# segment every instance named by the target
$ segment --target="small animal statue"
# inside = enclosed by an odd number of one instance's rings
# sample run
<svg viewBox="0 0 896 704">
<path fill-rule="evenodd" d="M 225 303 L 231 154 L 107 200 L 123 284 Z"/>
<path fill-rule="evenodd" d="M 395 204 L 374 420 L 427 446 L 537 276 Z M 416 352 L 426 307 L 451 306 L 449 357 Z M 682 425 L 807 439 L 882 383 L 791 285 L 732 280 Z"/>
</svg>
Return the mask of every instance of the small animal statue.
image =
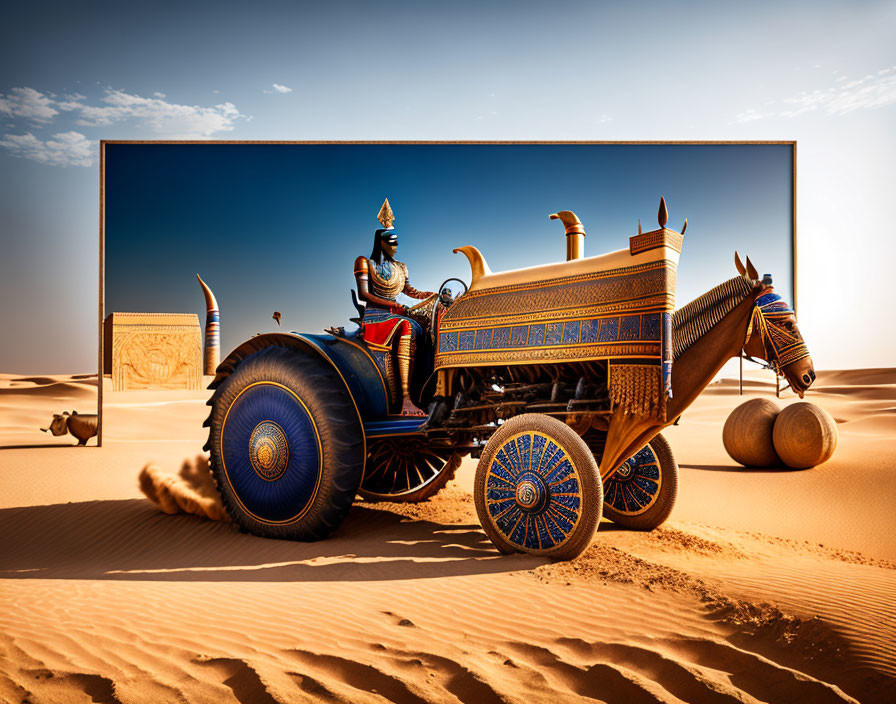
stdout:
<svg viewBox="0 0 896 704">
<path fill-rule="evenodd" d="M 97 428 L 98 422 L 96 414 L 79 414 L 74 409 L 71 413 L 55 414 L 49 428 L 40 428 L 44 432 L 51 432 L 55 436 L 61 436 L 69 432 L 78 440 L 78 446 L 84 446 L 89 439 L 97 435 Z"/>
</svg>

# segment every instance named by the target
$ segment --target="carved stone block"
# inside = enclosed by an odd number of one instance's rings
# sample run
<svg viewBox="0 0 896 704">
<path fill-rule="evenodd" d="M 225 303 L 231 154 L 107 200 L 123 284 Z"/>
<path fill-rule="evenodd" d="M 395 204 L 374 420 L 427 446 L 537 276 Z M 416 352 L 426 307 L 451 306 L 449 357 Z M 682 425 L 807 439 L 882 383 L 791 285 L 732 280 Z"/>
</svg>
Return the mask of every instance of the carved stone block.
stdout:
<svg viewBox="0 0 896 704">
<path fill-rule="evenodd" d="M 153 388 L 199 390 L 202 382 L 202 337 L 198 317 L 194 314 L 145 313 L 116 313 L 107 316 L 104 326 L 104 370 L 111 374 L 113 391 Z"/>
</svg>

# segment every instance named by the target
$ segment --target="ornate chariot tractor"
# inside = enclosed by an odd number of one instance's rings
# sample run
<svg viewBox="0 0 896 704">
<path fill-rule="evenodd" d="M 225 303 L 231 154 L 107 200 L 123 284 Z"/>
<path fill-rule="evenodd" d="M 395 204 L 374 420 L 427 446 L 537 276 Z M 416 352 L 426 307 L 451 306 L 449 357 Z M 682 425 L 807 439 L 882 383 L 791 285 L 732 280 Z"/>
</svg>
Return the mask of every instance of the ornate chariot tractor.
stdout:
<svg viewBox="0 0 896 704">
<path fill-rule="evenodd" d="M 391 258 L 398 244 L 386 202 L 372 257 L 356 260 L 358 330 L 331 329 L 325 334 L 277 333 L 256 335 L 235 348 L 216 369 L 208 421 L 211 465 L 226 508 L 240 528 L 262 536 L 308 540 L 323 539 L 339 526 L 358 493 L 369 501 L 421 501 L 446 485 L 466 453 L 479 458 L 473 496 L 482 527 L 499 551 L 533 553 L 571 560 L 588 546 L 602 516 L 630 529 L 649 530 L 667 520 L 677 496 L 678 467 L 661 429 L 675 422 L 727 360 L 743 352 L 766 361 L 801 396 L 816 377 L 791 309 L 757 273 L 748 257 L 745 267 L 735 253 L 738 274 L 675 311 L 676 270 L 688 221 L 679 232 L 667 228 L 666 205 L 661 199 L 657 229 L 631 236 L 627 249 L 583 258 L 584 227 L 570 210 L 550 216 L 565 224 L 568 261 L 493 273 L 476 247 L 459 247 L 472 267 L 472 283 L 456 296 L 446 287 L 431 295 L 408 287 L 406 266 Z M 394 302 L 401 287 L 423 301 L 409 310 Z"/>
</svg>

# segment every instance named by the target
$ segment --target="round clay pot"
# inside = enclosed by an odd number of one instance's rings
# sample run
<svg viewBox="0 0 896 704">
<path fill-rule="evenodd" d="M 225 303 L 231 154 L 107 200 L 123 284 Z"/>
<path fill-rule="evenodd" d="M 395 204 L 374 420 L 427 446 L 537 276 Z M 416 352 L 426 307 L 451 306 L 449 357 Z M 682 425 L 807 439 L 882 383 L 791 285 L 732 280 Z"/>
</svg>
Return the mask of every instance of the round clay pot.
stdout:
<svg viewBox="0 0 896 704">
<path fill-rule="evenodd" d="M 745 402 L 734 409 L 726 420 L 723 430 L 723 441 L 726 451 L 736 462 L 749 467 L 771 467 L 781 465 L 772 440 L 773 430 L 780 409 L 774 402 L 763 398 L 756 398 Z"/>
<path fill-rule="evenodd" d="M 809 402 L 797 402 L 786 407 L 779 413 L 774 425 L 773 436 L 774 447 L 778 455 L 785 464 L 792 468 L 807 468 L 816 466 L 828 460 L 833 454 L 836 448 L 839 436 L 836 423 L 830 414 L 822 408 Z"/>
</svg>

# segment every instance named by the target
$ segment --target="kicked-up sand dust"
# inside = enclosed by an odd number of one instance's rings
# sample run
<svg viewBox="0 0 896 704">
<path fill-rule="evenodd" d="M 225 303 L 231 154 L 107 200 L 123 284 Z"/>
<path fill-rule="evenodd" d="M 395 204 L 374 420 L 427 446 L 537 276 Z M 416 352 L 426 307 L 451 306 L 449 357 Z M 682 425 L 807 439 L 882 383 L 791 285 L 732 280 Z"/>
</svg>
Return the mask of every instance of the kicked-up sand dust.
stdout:
<svg viewBox="0 0 896 704">
<path fill-rule="evenodd" d="M 162 511 L 168 514 L 182 513 L 195 515 L 213 520 L 229 521 L 230 519 L 225 510 L 209 469 L 209 462 L 206 456 L 200 455 L 193 459 L 184 461 L 177 475 L 164 472 L 154 464 L 146 464 L 137 476 L 140 489 L 146 497 Z"/>
</svg>

